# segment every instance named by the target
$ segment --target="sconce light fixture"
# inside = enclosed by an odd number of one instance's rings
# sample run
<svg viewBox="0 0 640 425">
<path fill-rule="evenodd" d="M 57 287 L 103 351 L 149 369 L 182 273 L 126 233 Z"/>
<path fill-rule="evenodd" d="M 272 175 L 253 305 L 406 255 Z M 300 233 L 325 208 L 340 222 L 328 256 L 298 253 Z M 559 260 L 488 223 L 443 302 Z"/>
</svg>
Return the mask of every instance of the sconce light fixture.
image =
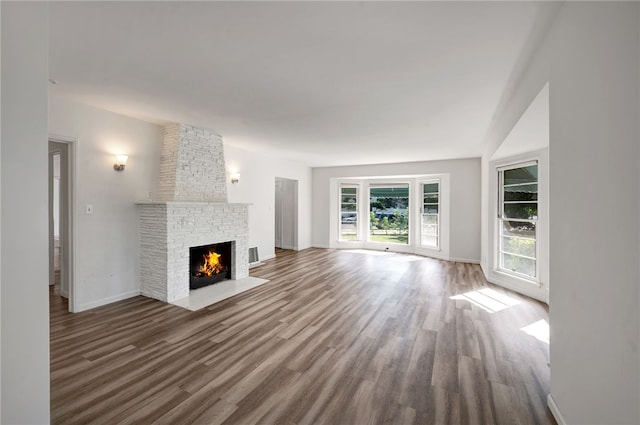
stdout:
<svg viewBox="0 0 640 425">
<path fill-rule="evenodd" d="M 232 173 L 231 176 L 231 183 L 234 184 L 238 183 L 239 182 L 240 174 L 238 173 Z"/>
<path fill-rule="evenodd" d="M 117 155 L 115 156 L 116 160 L 114 164 L 114 170 L 119 171 L 123 171 L 125 167 L 128 157 L 127 155 Z"/>
</svg>

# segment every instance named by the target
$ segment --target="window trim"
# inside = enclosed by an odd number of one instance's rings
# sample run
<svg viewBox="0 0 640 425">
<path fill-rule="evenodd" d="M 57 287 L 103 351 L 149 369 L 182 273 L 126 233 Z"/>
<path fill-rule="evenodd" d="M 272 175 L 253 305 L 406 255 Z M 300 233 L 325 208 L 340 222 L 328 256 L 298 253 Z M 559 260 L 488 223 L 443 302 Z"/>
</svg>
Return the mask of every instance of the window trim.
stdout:
<svg viewBox="0 0 640 425">
<path fill-rule="evenodd" d="M 442 184 L 440 178 L 434 178 L 432 179 L 428 179 L 418 180 L 417 183 L 419 187 L 418 190 L 420 194 L 420 222 L 418 246 L 425 249 L 440 251 L 441 233 L 441 190 Z M 424 211 L 424 184 L 437 183 L 438 185 L 438 203 L 436 204 L 438 207 L 437 219 L 436 240 L 437 241 L 435 246 L 431 245 L 426 245 L 422 243 L 422 230 Z"/>
<path fill-rule="evenodd" d="M 463 257 L 457 258 L 450 257 L 451 232 L 450 227 L 451 213 L 450 209 L 451 173 L 423 173 L 425 174 L 349 177 L 330 177 L 329 205 L 327 207 L 327 215 L 329 219 L 329 228 L 330 236 L 326 247 L 334 249 L 367 249 L 383 251 L 404 252 L 443 260 L 456 261 L 473 261 Z M 359 230 L 360 240 L 356 241 L 339 240 L 340 230 L 340 208 L 339 204 L 340 185 L 349 184 L 359 187 L 360 199 L 359 217 L 369 217 L 369 206 L 368 197 L 361 195 L 367 193 L 368 185 L 388 185 L 393 183 L 409 183 L 410 191 L 409 208 L 410 214 L 409 244 L 389 244 L 368 242 L 362 238 L 366 236 L 368 220 L 360 220 Z M 439 249 L 420 245 L 420 201 L 418 200 L 421 196 L 418 181 L 439 180 Z"/>
<path fill-rule="evenodd" d="M 502 273 L 522 279 L 529 282 L 539 284 L 540 282 L 540 235 L 539 224 L 540 206 L 540 161 L 537 159 L 524 161 L 513 162 L 500 166 L 494 168 L 497 175 L 497 194 L 496 227 L 495 236 L 497 240 L 494 252 L 496 256 L 496 271 Z M 508 219 L 504 217 L 504 205 L 511 201 L 504 201 L 504 172 L 510 170 L 532 166 L 537 166 L 538 176 L 535 184 L 538 186 L 538 198 L 535 202 L 538 209 L 538 214 L 535 219 L 529 219 L 509 218 L 508 221 L 526 222 L 535 224 L 535 238 L 531 238 L 503 235 L 503 222 Z M 535 240 L 535 258 L 505 251 L 503 247 L 504 241 L 504 237 L 511 237 L 521 239 Z M 505 268 L 503 264 L 504 259 L 503 254 L 519 257 L 535 261 L 535 276 L 531 276 L 517 271 Z M 523 183 L 520 185 L 529 185 L 534 183 Z M 509 185 L 511 188 L 520 184 Z M 522 203 L 519 201 L 513 201 L 513 203 Z"/>
<path fill-rule="evenodd" d="M 338 241 L 341 243 L 358 243 L 362 241 L 360 229 L 361 225 L 360 202 L 360 196 L 361 188 L 358 183 L 341 182 L 338 186 Z M 356 218 L 356 239 L 343 239 L 342 230 L 342 188 L 352 188 L 356 190 L 355 212 Z"/>
<path fill-rule="evenodd" d="M 371 244 L 379 247 L 392 245 L 396 248 L 412 247 L 412 229 L 411 218 L 413 182 L 405 179 L 395 179 L 391 178 L 388 183 L 377 181 L 372 181 L 365 185 L 366 195 L 366 225 L 362 226 L 367 229 L 366 233 L 366 237 L 361 239 L 367 244 Z M 407 239 L 407 243 L 391 242 L 377 241 L 371 240 L 369 216 L 371 209 L 371 188 L 406 188 L 408 192 L 408 197 L 407 214 L 408 220 Z"/>
</svg>

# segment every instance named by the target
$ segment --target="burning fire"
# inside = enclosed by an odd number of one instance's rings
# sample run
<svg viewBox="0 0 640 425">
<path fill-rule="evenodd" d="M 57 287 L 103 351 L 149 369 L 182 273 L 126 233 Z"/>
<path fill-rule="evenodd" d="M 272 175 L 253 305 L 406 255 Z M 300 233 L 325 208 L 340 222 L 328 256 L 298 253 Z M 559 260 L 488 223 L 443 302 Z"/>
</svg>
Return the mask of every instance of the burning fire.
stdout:
<svg viewBox="0 0 640 425">
<path fill-rule="evenodd" d="M 203 256 L 204 260 L 204 264 L 203 264 L 198 272 L 198 276 L 211 276 L 223 272 L 223 266 L 220 262 L 221 255 L 216 253 L 212 251 L 210 251 Z"/>
</svg>

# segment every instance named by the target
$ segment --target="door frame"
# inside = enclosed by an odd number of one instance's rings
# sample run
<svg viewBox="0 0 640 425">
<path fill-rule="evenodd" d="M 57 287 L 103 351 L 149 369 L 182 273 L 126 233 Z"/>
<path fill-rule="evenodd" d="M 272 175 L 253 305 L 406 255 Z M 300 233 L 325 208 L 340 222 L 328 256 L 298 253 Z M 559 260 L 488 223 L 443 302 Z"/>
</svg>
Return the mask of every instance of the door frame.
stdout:
<svg viewBox="0 0 640 425">
<path fill-rule="evenodd" d="M 298 250 L 299 245 L 298 242 L 298 196 L 299 184 L 298 180 L 275 176 L 275 197 L 274 220 L 275 224 L 274 239 L 274 246 L 282 249 L 287 249 Z M 286 226 L 291 232 L 291 244 L 286 243 L 283 237 Z M 290 210 L 284 211 L 284 201 L 286 197 L 289 202 Z M 280 243 L 278 247 L 276 241 L 279 237 Z M 288 216 L 289 220 L 284 219 L 285 214 Z M 276 236 L 279 230 L 280 234 Z"/>
<path fill-rule="evenodd" d="M 68 293 L 62 295 L 68 297 L 69 312 L 75 312 L 79 311 L 76 282 L 76 264 L 75 260 L 77 243 L 76 219 L 76 211 L 77 187 L 76 183 L 77 169 L 77 150 L 76 139 L 54 135 L 49 135 L 49 156 L 60 151 L 61 155 L 60 167 L 61 171 L 61 178 L 60 195 L 66 190 L 66 202 L 61 195 L 60 228 L 60 235 L 62 248 L 61 252 L 62 256 L 61 261 L 61 280 L 65 279 L 68 283 Z M 49 232 L 50 239 L 52 235 L 52 228 Z M 48 178 L 52 179 L 51 171 Z M 66 184 L 62 177 L 66 177 Z M 50 226 L 52 223 L 52 218 L 50 218 Z"/>
</svg>

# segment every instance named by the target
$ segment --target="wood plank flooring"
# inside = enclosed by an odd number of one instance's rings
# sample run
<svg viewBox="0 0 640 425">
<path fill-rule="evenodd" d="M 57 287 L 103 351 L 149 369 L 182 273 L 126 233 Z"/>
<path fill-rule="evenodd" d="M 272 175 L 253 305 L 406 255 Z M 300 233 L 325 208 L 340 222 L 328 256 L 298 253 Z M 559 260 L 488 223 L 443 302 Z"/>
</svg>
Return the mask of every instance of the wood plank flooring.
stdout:
<svg viewBox="0 0 640 425">
<path fill-rule="evenodd" d="M 278 251 L 277 257 L 250 271 L 253 276 L 270 279 L 269 283 L 196 312 L 139 296 L 79 314 L 68 314 L 66 302 L 51 289 L 51 417 L 54 424 L 493 424 L 555 424 L 545 404 L 549 389 L 548 345 L 520 329 L 549 316 L 545 305 L 486 283 L 479 266 L 403 255 L 378 255 L 312 248 L 301 252 Z"/>
</svg>

